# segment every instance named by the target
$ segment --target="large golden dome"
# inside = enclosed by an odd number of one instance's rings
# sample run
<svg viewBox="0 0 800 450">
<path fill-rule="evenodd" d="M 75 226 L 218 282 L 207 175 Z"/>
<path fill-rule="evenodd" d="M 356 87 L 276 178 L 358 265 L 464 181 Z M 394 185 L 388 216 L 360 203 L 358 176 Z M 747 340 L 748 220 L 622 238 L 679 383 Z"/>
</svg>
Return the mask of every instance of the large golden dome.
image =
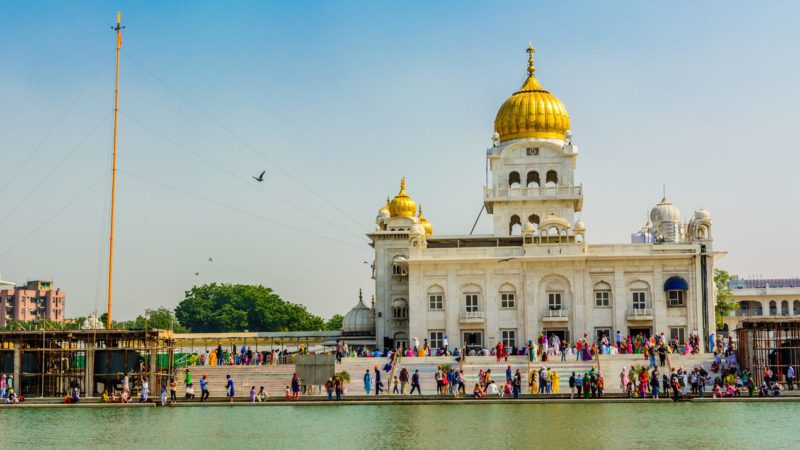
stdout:
<svg viewBox="0 0 800 450">
<path fill-rule="evenodd" d="M 403 216 L 404 217 L 414 217 L 416 212 L 416 205 L 413 199 L 405 193 L 405 178 L 402 177 L 400 191 L 391 201 L 388 206 L 391 217 Z"/>
<path fill-rule="evenodd" d="M 564 139 L 565 132 L 570 129 L 570 120 L 566 109 L 562 102 L 548 91 L 543 89 L 534 75 L 533 54 L 535 50 L 530 45 L 527 50 L 529 57 L 528 76 L 522 87 L 508 99 L 504 103 L 500 108 L 495 119 L 495 131 L 499 134 L 501 142 L 515 139 L 528 138 L 553 139 Z"/>
</svg>

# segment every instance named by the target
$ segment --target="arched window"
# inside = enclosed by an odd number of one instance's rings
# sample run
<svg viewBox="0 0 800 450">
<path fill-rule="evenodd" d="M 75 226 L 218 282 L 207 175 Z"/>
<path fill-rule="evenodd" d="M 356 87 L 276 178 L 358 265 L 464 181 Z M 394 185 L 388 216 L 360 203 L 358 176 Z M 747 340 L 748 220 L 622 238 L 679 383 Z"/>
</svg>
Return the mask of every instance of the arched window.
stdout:
<svg viewBox="0 0 800 450">
<path fill-rule="evenodd" d="M 595 283 L 594 290 L 595 307 L 610 307 L 611 297 L 611 287 L 609 283 L 603 282 Z"/>
<path fill-rule="evenodd" d="M 772 316 L 776 316 L 777 314 L 777 305 L 776 301 L 770 301 L 769 304 L 769 315 Z"/>
<path fill-rule="evenodd" d="M 521 235 L 522 229 L 520 217 L 517 215 L 512 215 L 510 219 L 509 226 L 509 235 Z"/>
<path fill-rule="evenodd" d="M 667 305 L 670 307 L 682 307 L 686 305 L 686 297 L 688 289 L 688 284 L 685 279 L 679 276 L 672 276 L 665 281 L 664 290 L 666 292 L 667 300 Z"/>
<path fill-rule="evenodd" d="M 514 286 L 508 283 L 504 283 L 504 284 L 500 286 L 498 294 L 499 294 L 500 308 L 507 309 L 512 309 L 516 308 L 516 290 Z"/>
<path fill-rule="evenodd" d="M 392 305 L 392 319 L 403 320 L 408 319 L 408 303 L 406 299 L 402 298 L 398 298 L 393 300 Z"/>
<path fill-rule="evenodd" d="M 512 171 L 509 175 L 509 187 L 519 187 L 521 183 L 520 175 L 517 171 Z"/>
<path fill-rule="evenodd" d="M 527 174 L 526 182 L 526 186 L 529 187 L 540 187 L 541 182 L 540 181 L 540 177 L 538 172 L 536 171 L 529 171 Z"/>
<path fill-rule="evenodd" d="M 546 174 L 545 186 L 550 187 L 554 187 L 558 185 L 558 176 L 556 171 L 554 170 L 549 170 Z"/>
<path fill-rule="evenodd" d="M 392 268 L 392 274 L 395 276 L 407 276 L 408 274 L 407 269 L 401 264 L 397 263 L 393 263 Z"/>
<path fill-rule="evenodd" d="M 785 316 L 788 315 L 789 315 L 789 302 L 786 300 L 785 300 L 781 302 L 781 315 Z"/>
<path fill-rule="evenodd" d="M 794 300 L 793 305 L 793 315 L 800 315 L 800 300 Z"/>
<path fill-rule="evenodd" d="M 740 316 L 759 316 L 763 315 L 763 311 L 762 307 L 761 302 L 748 300 L 739 301 L 739 310 L 735 313 Z"/>
<path fill-rule="evenodd" d="M 444 309 L 444 291 L 442 287 L 438 285 L 433 285 L 428 288 L 428 309 L 438 311 Z"/>
<path fill-rule="evenodd" d="M 538 215 L 534 214 L 533 214 L 528 217 L 528 222 L 532 224 L 533 225 L 535 230 L 538 230 L 540 222 L 540 219 Z"/>
</svg>

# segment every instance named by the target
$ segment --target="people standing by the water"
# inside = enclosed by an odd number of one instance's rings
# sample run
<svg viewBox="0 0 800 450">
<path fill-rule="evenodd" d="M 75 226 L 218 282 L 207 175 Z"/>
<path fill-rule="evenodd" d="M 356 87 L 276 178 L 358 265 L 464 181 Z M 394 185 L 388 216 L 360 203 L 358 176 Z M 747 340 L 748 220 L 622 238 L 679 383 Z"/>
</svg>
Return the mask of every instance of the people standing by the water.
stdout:
<svg viewBox="0 0 800 450">
<path fill-rule="evenodd" d="M 333 400 L 333 395 L 334 385 L 333 380 L 334 379 L 330 378 L 326 381 L 325 385 L 325 389 L 327 396 L 328 400 L 331 401 Z"/>
<path fill-rule="evenodd" d="M 404 395 L 408 392 L 408 386 L 410 378 L 409 372 L 408 372 L 407 368 L 403 367 L 400 372 L 399 378 L 400 384 L 400 393 Z"/>
<path fill-rule="evenodd" d="M 148 402 L 149 386 L 148 378 L 143 376 L 141 384 L 142 386 L 141 390 L 141 394 L 139 402 L 141 403 Z"/>
<path fill-rule="evenodd" d="M 160 396 L 160 402 L 161 406 L 165 406 L 167 401 L 167 387 L 166 383 L 162 383 L 161 385 Z"/>
<path fill-rule="evenodd" d="M 420 378 L 419 371 L 415 370 L 414 374 L 412 375 L 411 382 L 411 389 L 410 394 L 414 394 L 415 388 L 419 395 L 421 395 Z"/>
<path fill-rule="evenodd" d="M 295 400 L 299 399 L 301 388 L 301 381 L 299 378 L 298 374 L 295 372 L 293 375 L 291 382 L 292 395 L 292 399 Z"/>
<path fill-rule="evenodd" d="M 375 394 L 376 396 L 383 392 L 383 384 L 381 380 L 381 373 L 378 367 L 379 366 L 374 366 L 375 382 Z"/>
<path fill-rule="evenodd" d="M 226 395 L 228 398 L 230 403 L 234 401 L 235 393 L 235 387 L 234 382 L 230 374 L 226 375 L 227 382 L 226 383 Z"/>
<path fill-rule="evenodd" d="M 177 387 L 177 383 L 173 376 L 172 378 L 171 376 L 169 384 L 170 398 L 170 403 L 174 404 L 177 400 L 177 393 L 176 395 Z"/>
<path fill-rule="evenodd" d="M 372 383 L 373 381 L 372 376 L 369 370 L 370 369 L 367 369 L 363 377 L 364 390 L 366 395 L 370 395 L 372 388 Z"/>
<path fill-rule="evenodd" d="M 336 400 L 339 401 L 342 399 L 343 389 L 343 382 L 342 378 L 338 375 L 337 374 L 334 378 L 334 391 L 336 396 Z"/>
<path fill-rule="evenodd" d="M 210 394 L 209 393 L 207 386 L 207 377 L 204 373 L 201 378 L 200 380 L 201 396 L 201 402 L 205 402 L 208 398 Z"/>
</svg>

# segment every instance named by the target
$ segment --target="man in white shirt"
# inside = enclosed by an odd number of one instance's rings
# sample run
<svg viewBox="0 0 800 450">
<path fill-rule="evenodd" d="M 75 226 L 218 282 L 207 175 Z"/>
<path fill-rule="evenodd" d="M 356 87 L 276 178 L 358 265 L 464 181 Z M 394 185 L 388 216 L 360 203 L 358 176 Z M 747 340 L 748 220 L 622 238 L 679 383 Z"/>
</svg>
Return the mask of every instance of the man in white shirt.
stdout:
<svg viewBox="0 0 800 450">
<path fill-rule="evenodd" d="M 795 375 L 795 370 L 793 366 L 789 366 L 787 370 L 787 385 L 789 390 L 793 390 L 793 387 Z"/>
</svg>

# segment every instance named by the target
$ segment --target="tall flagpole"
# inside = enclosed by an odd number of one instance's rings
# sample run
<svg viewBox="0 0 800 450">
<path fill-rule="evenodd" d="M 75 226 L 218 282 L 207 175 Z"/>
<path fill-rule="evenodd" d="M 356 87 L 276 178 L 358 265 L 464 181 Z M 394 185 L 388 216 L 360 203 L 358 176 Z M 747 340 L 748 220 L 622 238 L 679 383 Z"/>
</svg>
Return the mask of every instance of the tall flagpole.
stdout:
<svg viewBox="0 0 800 450">
<path fill-rule="evenodd" d="M 114 237 L 115 209 L 115 203 L 117 164 L 118 119 L 119 74 L 120 58 L 120 51 L 122 43 L 121 31 L 124 27 L 121 24 L 121 13 L 117 12 L 117 18 L 116 27 L 112 27 L 116 32 L 117 37 L 116 56 L 115 90 L 114 103 L 113 153 L 112 174 L 110 222 L 109 259 L 108 266 L 107 325 L 107 329 L 111 329 L 112 325 L 112 297 Z"/>
</svg>

